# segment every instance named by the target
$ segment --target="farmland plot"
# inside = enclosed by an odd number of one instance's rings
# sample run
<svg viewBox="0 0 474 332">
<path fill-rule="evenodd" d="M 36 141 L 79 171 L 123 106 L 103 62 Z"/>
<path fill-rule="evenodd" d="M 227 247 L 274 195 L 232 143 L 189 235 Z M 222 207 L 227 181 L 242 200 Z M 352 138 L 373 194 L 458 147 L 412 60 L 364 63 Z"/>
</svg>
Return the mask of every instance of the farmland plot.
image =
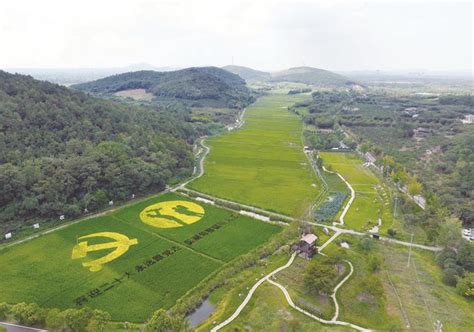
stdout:
<svg viewBox="0 0 474 332">
<path fill-rule="evenodd" d="M 2 270 L 0 281 L 0 303 L 35 302 L 44 307 L 64 308 L 87 306 L 108 311 L 114 320 L 143 321 L 156 309 L 170 307 L 182 296 L 201 281 L 236 257 L 260 245 L 281 230 L 279 226 L 264 223 L 223 209 L 193 201 L 186 197 L 169 193 L 147 200 L 100 217 L 89 219 L 35 239 L 0 251 L 0 263 Z M 173 223 L 176 227 L 162 227 Z"/>
<path fill-rule="evenodd" d="M 191 189 L 239 202 L 291 215 L 297 215 L 306 209 L 315 199 L 322 186 L 319 180 L 312 170 L 308 160 L 304 154 L 301 138 L 302 124 L 297 115 L 289 112 L 287 107 L 308 97 L 297 95 L 271 95 L 260 98 L 255 104 L 247 108 L 245 115 L 245 124 L 241 129 L 212 138 L 207 141 L 211 150 L 205 162 L 205 175 L 188 185 Z"/>
</svg>

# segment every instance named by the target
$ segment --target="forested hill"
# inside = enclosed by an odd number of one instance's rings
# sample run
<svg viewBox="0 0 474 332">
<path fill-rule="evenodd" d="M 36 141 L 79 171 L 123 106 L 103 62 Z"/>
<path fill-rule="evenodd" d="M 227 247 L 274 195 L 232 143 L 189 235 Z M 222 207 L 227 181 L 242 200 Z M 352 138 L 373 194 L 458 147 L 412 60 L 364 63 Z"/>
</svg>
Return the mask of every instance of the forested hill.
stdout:
<svg viewBox="0 0 474 332">
<path fill-rule="evenodd" d="M 56 219 L 64 213 L 67 218 L 82 215 L 85 208 L 92 212 L 112 200 L 127 199 L 133 194 L 162 190 L 171 179 L 189 174 L 193 160 L 190 143 L 197 134 L 190 124 L 176 119 L 176 115 L 154 109 L 133 107 L 91 97 L 54 84 L 38 81 L 28 76 L 10 74 L 0 71 L 0 233 L 18 228 L 26 219 L 30 224 L 33 220 Z"/>
<path fill-rule="evenodd" d="M 348 78 L 330 71 L 325 70 L 311 67 L 296 67 L 285 70 L 273 73 L 272 73 L 270 81 L 277 82 L 283 82 L 281 81 L 290 82 L 304 83 L 306 84 L 324 87 L 339 87 L 350 86 L 356 84 Z"/>
<path fill-rule="evenodd" d="M 245 85 L 245 81 L 237 75 L 216 67 L 195 67 L 170 72 L 140 71 L 121 74 L 108 77 L 95 81 L 71 86 L 75 89 L 99 95 L 113 95 L 119 92 L 139 89 L 143 89 L 152 96 L 152 102 L 170 102 L 179 101 L 191 106 L 199 106 L 242 108 L 254 101 L 251 92 Z"/>
<path fill-rule="evenodd" d="M 350 87 L 358 84 L 346 77 L 336 73 L 326 70 L 310 67 L 297 67 L 275 72 L 265 72 L 242 66 L 229 65 L 222 68 L 239 76 L 249 82 L 272 82 L 276 83 L 281 82 L 285 82 L 302 83 L 315 86 L 322 87 L 338 88 L 341 87 Z"/>
</svg>

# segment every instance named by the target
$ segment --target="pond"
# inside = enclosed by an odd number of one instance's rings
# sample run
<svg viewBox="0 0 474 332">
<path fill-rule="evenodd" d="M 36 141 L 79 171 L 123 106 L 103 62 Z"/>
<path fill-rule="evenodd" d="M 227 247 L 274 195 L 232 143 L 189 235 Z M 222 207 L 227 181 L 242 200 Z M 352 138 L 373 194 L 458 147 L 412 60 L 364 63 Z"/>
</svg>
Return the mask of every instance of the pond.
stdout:
<svg viewBox="0 0 474 332">
<path fill-rule="evenodd" d="M 215 308 L 215 306 L 206 299 L 194 312 L 187 316 L 187 318 L 190 324 L 190 327 L 194 328 L 195 327 L 205 320 L 214 312 Z"/>
</svg>

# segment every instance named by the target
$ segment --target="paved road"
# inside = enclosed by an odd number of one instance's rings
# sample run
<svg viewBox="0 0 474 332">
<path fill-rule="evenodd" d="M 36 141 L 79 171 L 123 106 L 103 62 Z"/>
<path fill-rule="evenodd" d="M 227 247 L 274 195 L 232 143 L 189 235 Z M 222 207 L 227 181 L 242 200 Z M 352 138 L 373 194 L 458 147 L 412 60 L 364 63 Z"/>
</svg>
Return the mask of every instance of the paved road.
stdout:
<svg viewBox="0 0 474 332">
<path fill-rule="evenodd" d="M 9 323 L 1 322 L 0 321 L 0 325 L 6 328 L 8 332 L 38 332 L 47 331 L 45 330 L 39 329 L 23 326 L 18 325 Z"/>
</svg>

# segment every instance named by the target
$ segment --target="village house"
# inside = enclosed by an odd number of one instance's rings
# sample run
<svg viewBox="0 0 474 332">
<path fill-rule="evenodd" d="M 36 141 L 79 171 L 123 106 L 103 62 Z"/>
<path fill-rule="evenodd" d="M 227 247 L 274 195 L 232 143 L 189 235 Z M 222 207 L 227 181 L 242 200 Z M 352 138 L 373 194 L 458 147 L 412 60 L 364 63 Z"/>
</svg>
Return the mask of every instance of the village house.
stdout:
<svg viewBox="0 0 474 332">
<path fill-rule="evenodd" d="M 306 259 L 309 259 L 313 257 L 317 252 L 317 248 L 315 245 L 315 243 L 318 237 L 314 234 L 310 233 L 306 234 L 303 234 L 303 235 L 298 243 L 294 244 L 292 247 L 292 251 L 298 252 L 300 256 Z"/>
<path fill-rule="evenodd" d="M 468 114 L 470 115 L 465 115 L 464 119 L 461 120 L 463 124 L 470 124 L 474 123 L 474 114 Z"/>
</svg>

